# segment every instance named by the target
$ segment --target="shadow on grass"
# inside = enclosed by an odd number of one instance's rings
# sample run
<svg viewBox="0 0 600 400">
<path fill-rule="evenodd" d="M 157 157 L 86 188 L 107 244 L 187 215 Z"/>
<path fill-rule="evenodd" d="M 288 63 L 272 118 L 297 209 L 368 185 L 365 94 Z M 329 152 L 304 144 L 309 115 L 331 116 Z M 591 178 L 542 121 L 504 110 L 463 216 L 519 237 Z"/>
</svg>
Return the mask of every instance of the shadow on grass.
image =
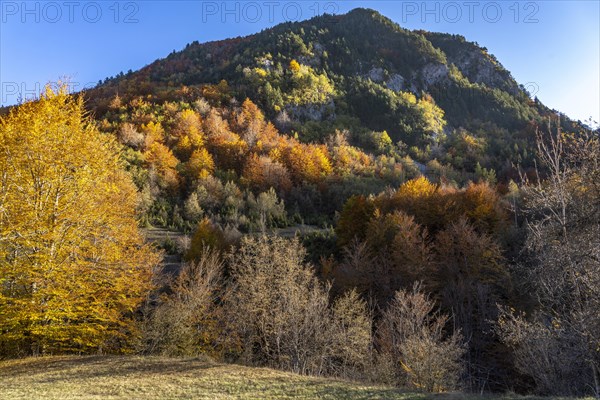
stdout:
<svg viewBox="0 0 600 400">
<path fill-rule="evenodd" d="M 191 373 L 216 367 L 220 365 L 207 360 L 195 358 L 185 359 L 165 359 L 152 357 L 122 356 L 99 356 L 82 356 L 46 357 L 32 358 L 25 360 L 16 360 L 0 364 L 0 377 L 4 376 L 16 378 L 20 375 L 25 375 L 32 378 L 39 374 L 37 382 L 49 383 L 68 380 L 74 378 L 81 380 L 108 377 L 120 377 L 134 375 L 165 375 Z"/>
</svg>

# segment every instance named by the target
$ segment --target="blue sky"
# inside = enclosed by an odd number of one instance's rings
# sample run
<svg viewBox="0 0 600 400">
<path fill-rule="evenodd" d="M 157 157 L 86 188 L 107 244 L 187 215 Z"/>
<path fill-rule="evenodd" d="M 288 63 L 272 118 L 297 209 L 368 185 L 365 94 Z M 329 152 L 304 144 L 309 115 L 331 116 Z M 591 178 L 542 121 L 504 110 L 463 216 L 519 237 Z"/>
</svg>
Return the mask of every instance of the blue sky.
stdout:
<svg viewBox="0 0 600 400">
<path fill-rule="evenodd" d="M 69 0 L 47 1 L 20 1 L 0 0 L 0 100 L 3 105 L 15 103 L 20 96 L 29 97 L 45 84 L 66 76 L 79 87 L 89 86 L 104 78 L 130 69 L 136 70 L 195 40 L 202 42 L 250 34 L 287 20 L 306 19 L 323 12 L 343 13 L 356 7 L 369 7 L 377 10 L 406 28 L 462 34 L 468 39 L 488 48 L 521 84 L 525 85 L 547 105 L 563 112 L 575 119 L 600 121 L 600 1 L 408 1 L 269 1 L 114 1 L 87 1 Z"/>
</svg>

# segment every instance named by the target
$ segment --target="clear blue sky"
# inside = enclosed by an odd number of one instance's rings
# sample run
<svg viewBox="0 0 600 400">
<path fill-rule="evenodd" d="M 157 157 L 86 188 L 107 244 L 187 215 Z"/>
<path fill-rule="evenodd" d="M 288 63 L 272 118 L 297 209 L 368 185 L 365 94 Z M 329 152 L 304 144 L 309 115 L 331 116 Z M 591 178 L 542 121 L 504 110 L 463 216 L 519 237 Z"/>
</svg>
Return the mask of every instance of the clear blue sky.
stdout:
<svg viewBox="0 0 600 400">
<path fill-rule="evenodd" d="M 600 4 L 599 0 L 575 1 L 419 1 L 268 1 L 88 1 L 69 0 L 45 1 L 0 0 L 0 100 L 3 105 L 16 103 L 19 91 L 26 97 L 48 82 L 66 76 L 81 87 L 95 84 L 98 80 L 130 69 L 136 70 L 195 40 L 202 42 L 250 34 L 287 20 L 306 19 L 323 12 L 343 13 L 356 7 L 369 7 L 379 11 L 404 27 L 462 34 L 468 39 L 488 48 L 514 76 L 518 82 L 524 84 L 548 106 L 564 112 L 573 118 L 584 120 L 591 116 L 600 122 Z"/>
</svg>

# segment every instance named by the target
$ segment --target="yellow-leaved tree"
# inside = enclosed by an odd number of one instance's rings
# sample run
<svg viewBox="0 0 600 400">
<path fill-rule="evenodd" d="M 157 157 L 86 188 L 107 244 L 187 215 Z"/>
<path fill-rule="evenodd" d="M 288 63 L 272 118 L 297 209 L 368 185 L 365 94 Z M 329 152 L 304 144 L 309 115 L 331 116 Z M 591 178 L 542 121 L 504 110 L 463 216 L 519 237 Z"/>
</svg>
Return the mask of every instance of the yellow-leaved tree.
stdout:
<svg viewBox="0 0 600 400">
<path fill-rule="evenodd" d="M 135 217 L 136 192 L 131 179 L 122 168 L 115 140 L 98 132 L 85 114 L 82 100 L 71 97 L 62 89 L 54 92 L 48 86 L 38 100 L 22 104 L 0 120 L 0 356 L 73 352 L 117 351 L 124 349 L 135 334 L 134 313 L 151 287 L 151 272 L 159 260 L 159 255 L 144 243 L 138 229 Z"/>
</svg>

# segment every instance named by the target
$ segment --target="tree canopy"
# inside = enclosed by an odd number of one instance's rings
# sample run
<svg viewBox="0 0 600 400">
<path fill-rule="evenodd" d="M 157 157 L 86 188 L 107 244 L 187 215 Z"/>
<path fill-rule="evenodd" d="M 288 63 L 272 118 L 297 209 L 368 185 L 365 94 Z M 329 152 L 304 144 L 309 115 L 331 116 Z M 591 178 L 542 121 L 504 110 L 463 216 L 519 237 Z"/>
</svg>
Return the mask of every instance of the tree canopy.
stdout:
<svg viewBox="0 0 600 400">
<path fill-rule="evenodd" d="M 63 89 L 55 92 L 47 88 L 39 100 L 23 104 L 0 121 L 0 354 L 38 354 L 110 348 L 131 337 L 133 313 L 150 288 L 151 269 L 158 263 L 158 257 L 141 239 L 135 217 L 136 191 L 129 175 L 123 170 L 114 139 L 98 133 L 84 112 L 82 99 L 73 99 Z"/>
</svg>

